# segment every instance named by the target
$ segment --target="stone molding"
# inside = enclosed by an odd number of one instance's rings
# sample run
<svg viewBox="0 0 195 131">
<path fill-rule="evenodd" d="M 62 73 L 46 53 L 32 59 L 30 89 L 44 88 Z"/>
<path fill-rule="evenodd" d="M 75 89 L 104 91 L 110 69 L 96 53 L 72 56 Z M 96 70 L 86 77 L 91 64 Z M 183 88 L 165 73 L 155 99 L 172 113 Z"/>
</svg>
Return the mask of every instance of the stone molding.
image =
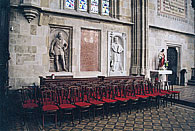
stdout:
<svg viewBox="0 0 195 131">
<path fill-rule="evenodd" d="M 27 19 L 28 23 L 29 23 L 39 15 L 39 11 L 40 7 L 37 5 L 36 5 L 29 3 L 21 3 L 20 6 L 23 10 L 23 14 L 26 19 Z"/>
</svg>

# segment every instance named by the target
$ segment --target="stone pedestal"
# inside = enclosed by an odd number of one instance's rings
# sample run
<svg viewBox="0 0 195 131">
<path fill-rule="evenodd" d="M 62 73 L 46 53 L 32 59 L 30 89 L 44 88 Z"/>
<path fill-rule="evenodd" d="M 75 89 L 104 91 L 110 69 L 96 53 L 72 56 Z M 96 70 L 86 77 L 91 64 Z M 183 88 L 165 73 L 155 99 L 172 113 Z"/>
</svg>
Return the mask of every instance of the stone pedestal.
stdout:
<svg viewBox="0 0 195 131">
<path fill-rule="evenodd" d="M 158 78 L 158 82 L 159 81 L 163 82 L 163 87 L 164 89 L 164 85 L 165 81 L 168 81 L 168 75 L 171 74 L 172 74 L 172 70 L 151 70 L 150 72 L 150 76 L 152 81 L 155 81 L 155 78 Z"/>
</svg>

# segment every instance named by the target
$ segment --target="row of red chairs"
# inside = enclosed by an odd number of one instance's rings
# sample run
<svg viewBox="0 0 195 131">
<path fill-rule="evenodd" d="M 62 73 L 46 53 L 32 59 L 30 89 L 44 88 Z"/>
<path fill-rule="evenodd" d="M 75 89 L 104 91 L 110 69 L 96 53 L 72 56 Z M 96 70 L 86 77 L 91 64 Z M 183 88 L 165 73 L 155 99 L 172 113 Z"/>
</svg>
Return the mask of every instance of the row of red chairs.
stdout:
<svg viewBox="0 0 195 131">
<path fill-rule="evenodd" d="M 93 113 L 93 117 L 95 120 L 95 116 L 99 112 L 101 112 L 103 118 L 105 113 L 106 113 L 107 118 L 109 114 L 116 113 L 120 115 L 122 110 L 126 110 L 127 113 L 131 112 L 132 108 L 139 109 L 143 110 L 144 109 L 150 108 L 155 105 L 158 109 L 161 99 L 167 103 L 167 98 L 174 96 L 174 99 L 177 93 L 179 98 L 179 92 L 170 89 L 168 83 L 165 84 L 165 90 L 161 89 L 162 83 L 160 82 L 153 83 L 149 81 L 137 80 L 130 80 L 125 80 L 102 81 L 98 81 L 66 83 L 58 85 L 46 85 L 42 87 L 34 86 L 23 87 L 22 91 L 22 105 L 25 113 L 40 109 L 42 113 L 43 127 L 44 128 L 45 115 L 55 115 L 55 125 L 57 125 L 57 118 L 58 112 L 60 115 L 60 125 L 62 121 L 65 114 L 66 115 L 71 115 L 73 125 L 74 118 L 76 113 L 79 112 L 79 122 L 81 121 L 84 114 L 88 113 L 90 120 L 90 114 Z"/>
</svg>

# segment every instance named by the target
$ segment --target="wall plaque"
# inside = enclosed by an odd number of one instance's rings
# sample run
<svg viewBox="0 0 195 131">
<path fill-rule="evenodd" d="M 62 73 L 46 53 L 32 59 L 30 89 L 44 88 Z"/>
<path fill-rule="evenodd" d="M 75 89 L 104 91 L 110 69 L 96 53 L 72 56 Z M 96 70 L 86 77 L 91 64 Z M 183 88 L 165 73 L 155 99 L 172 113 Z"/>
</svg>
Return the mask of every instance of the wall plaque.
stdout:
<svg viewBox="0 0 195 131">
<path fill-rule="evenodd" d="M 178 17 L 183 18 L 187 17 L 186 16 L 187 7 L 186 4 L 186 0 L 158 0 L 158 9 L 159 13 L 169 15 Z"/>
<path fill-rule="evenodd" d="M 80 60 L 80 71 L 100 71 L 100 31 L 96 30 L 86 29 L 82 29 L 81 32 L 81 43 Z"/>
</svg>

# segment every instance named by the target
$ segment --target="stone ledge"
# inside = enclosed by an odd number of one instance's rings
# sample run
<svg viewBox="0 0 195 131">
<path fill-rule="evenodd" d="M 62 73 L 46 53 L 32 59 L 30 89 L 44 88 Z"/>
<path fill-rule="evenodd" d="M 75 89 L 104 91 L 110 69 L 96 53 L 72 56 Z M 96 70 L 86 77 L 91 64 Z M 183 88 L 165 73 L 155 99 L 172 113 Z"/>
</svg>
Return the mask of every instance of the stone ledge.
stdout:
<svg viewBox="0 0 195 131">
<path fill-rule="evenodd" d="M 76 17 L 85 18 L 97 20 L 109 22 L 111 22 L 127 25 L 133 25 L 134 23 L 126 21 L 121 20 L 107 16 L 101 16 L 96 14 L 85 12 L 67 9 L 66 10 L 54 9 L 43 7 L 39 7 L 36 5 L 24 5 L 26 4 L 22 5 L 22 6 L 26 7 L 25 6 L 33 8 L 38 9 L 39 13 L 55 13 L 59 14 L 68 15 Z M 11 5 L 11 7 L 17 8 L 21 7 L 21 5 Z"/>
<path fill-rule="evenodd" d="M 149 28 L 154 28 L 163 30 L 168 31 L 179 33 L 182 33 L 183 34 L 195 36 L 195 33 L 190 32 L 186 32 L 173 29 L 162 27 L 155 25 L 149 24 Z"/>
</svg>

